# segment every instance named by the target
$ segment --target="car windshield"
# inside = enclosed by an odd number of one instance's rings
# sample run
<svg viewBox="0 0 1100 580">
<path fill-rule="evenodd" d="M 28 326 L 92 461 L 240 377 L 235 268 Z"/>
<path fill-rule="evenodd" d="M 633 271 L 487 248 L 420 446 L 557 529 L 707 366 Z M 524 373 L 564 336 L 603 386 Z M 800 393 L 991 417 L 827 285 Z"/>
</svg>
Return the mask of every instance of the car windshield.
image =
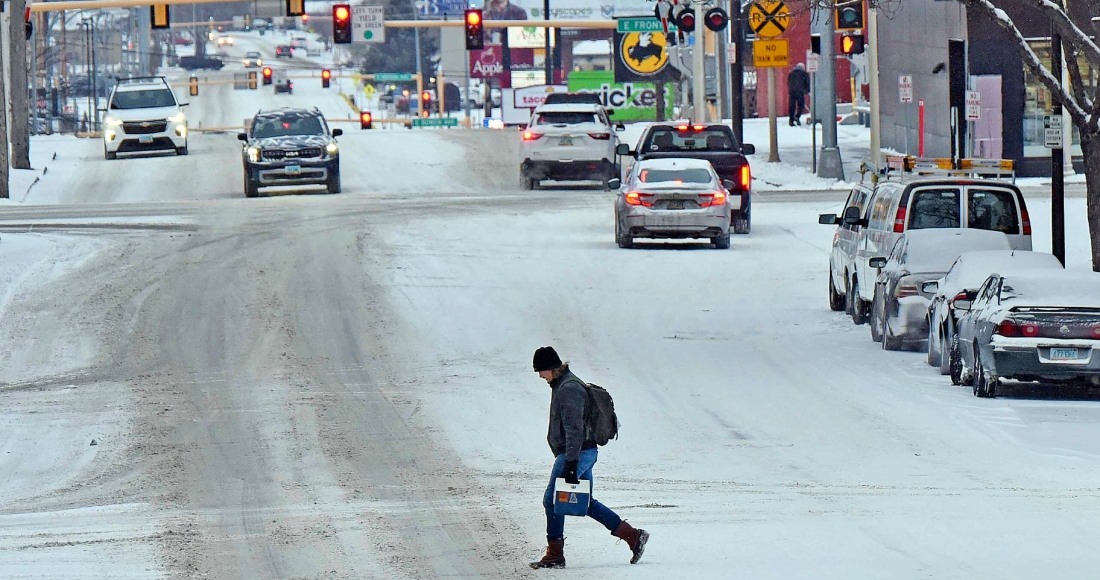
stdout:
<svg viewBox="0 0 1100 580">
<path fill-rule="evenodd" d="M 110 108 L 118 110 L 161 107 L 170 107 L 176 105 L 173 93 L 167 89 L 150 89 L 148 90 L 122 91 L 116 92 L 112 100 Z"/>
<path fill-rule="evenodd" d="M 700 168 L 688 168 L 684 169 L 643 169 L 639 172 L 638 177 L 639 181 L 643 183 L 655 183 L 664 182 L 705 184 L 712 181 L 711 175 L 706 169 Z"/>
<path fill-rule="evenodd" d="M 690 130 L 657 129 L 651 134 L 646 151 L 734 151 L 734 140 L 721 128 L 715 127 L 698 131 Z"/>
<path fill-rule="evenodd" d="M 258 119 L 254 124 L 252 130 L 252 138 L 265 138 L 287 136 L 318 135 L 324 134 L 323 124 L 318 116 L 304 116 L 263 119 Z"/>
<path fill-rule="evenodd" d="M 949 188 L 925 188 L 914 190 L 908 229 L 960 228 L 960 190 Z"/>
<path fill-rule="evenodd" d="M 971 189 L 968 192 L 968 227 L 978 229 L 998 231 L 1008 234 L 1019 234 L 1019 227 L 1013 191 L 986 189 L 987 190 Z"/>
<path fill-rule="evenodd" d="M 261 57 L 261 53 L 257 52 L 250 52 L 246 53 L 246 58 L 257 58 Z"/>
<path fill-rule="evenodd" d="M 536 125 L 559 125 L 561 124 L 568 125 L 588 123 L 596 123 L 597 119 L 596 114 L 589 112 L 545 112 L 539 114 Z"/>
</svg>

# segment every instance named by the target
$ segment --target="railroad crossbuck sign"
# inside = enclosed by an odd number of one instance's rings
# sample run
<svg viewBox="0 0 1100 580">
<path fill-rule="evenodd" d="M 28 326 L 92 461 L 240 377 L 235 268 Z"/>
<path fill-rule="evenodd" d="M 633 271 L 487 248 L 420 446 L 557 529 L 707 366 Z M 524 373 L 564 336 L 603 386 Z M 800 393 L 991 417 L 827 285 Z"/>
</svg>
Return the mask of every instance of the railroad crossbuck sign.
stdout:
<svg viewBox="0 0 1100 580">
<path fill-rule="evenodd" d="M 772 38 L 778 36 L 787 30 L 790 20 L 789 10 L 784 3 L 779 1 L 760 0 L 750 6 L 749 17 L 749 24 L 757 36 L 761 38 Z"/>
<path fill-rule="evenodd" d="M 785 39 L 774 39 L 770 40 L 755 40 L 753 45 L 754 49 L 754 66 L 758 68 L 764 68 L 773 67 L 780 68 L 788 66 L 789 62 L 788 55 L 788 41 Z"/>
</svg>

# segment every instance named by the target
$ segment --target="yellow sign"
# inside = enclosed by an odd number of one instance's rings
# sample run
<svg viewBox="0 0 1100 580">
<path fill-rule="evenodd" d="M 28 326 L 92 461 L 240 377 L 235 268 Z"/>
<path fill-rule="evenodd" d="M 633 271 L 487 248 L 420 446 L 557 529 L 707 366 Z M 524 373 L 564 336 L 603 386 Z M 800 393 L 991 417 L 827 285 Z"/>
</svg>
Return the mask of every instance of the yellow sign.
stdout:
<svg viewBox="0 0 1100 580">
<path fill-rule="evenodd" d="M 787 39 L 775 39 L 773 40 L 755 40 L 753 45 L 754 51 L 754 66 L 758 68 L 775 67 L 785 67 L 789 64 L 788 59 L 789 49 Z"/>
<path fill-rule="evenodd" d="M 368 99 L 372 98 L 376 91 L 375 87 L 370 84 L 366 84 L 363 89 L 365 94 Z"/>
<path fill-rule="evenodd" d="M 623 34 L 620 46 L 619 55 L 621 62 L 632 72 L 638 75 L 647 76 L 653 75 L 664 69 L 668 62 L 667 42 L 664 33 L 657 31 L 651 32 L 631 32 Z"/>
<path fill-rule="evenodd" d="M 749 16 L 749 25 L 758 37 L 771 38 L 779 35 L 786 31 L 790 22 L 789 10 L 783 2 L 770 0 L 759 0 L 750 7 Z"/>
</svg>

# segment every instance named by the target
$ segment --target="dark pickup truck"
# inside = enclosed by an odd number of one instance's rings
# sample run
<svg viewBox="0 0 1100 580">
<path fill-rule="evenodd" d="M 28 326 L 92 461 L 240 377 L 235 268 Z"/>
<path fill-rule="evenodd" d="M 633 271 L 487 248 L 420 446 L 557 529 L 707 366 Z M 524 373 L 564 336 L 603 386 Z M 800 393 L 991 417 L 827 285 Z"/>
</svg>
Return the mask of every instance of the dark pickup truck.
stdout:
<svg viewBox="0 0 1100 580">
<path fill-rule="evenodd" d="M 746 156 L 756 153 L 753 144 L 739 144 L 730 127 L 720 124 L 673 124 L 657 123 L 647 128 L 638 141 L 638 149 L 634 152 L 626 143 L 618 145 L 616 152 L 620 155 L 631 156 L 638 160 L 669 158 L 695 158 L 709 161 L 722 179 L 732 181 L 735 186 L 729 190 L 731 195 L 741 197 L 741 209 L 732 213 L 732 226 L 735 234 L 748 234 L 751 230 L 751 170 Z"/>
</svg>

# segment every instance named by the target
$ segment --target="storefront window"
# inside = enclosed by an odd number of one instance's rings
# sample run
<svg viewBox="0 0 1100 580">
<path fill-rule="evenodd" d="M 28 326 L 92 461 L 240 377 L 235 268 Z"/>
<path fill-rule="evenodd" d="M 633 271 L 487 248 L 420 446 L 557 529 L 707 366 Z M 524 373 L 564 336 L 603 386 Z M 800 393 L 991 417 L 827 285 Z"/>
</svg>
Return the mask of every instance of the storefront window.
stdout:
<svg viewBox="0 0 1100 580">
<path fill-rule="evenodd" d="M 1053 101 L 1051 93 L 1025 65 L 1024 71 L 1025 96 L 1025 108 L 1023 122 L 1024 152 L 1025 157 L 1044 157 L 1050 154 L 1045 145 L 1045 118 L 1052 115 Z M 1045 67 L 1051 67 L 1051 48 L 1049 39 L 1032 39 L 1027 41 Z M 1089 93 L 1097 82 L 1097 72 L 1082 56 L 1078 60 L 1086 89 Z M 1073 126 L 1071 154 L 1075 156 L 1081 156 L 1079 132 Z"/>
</svg>

